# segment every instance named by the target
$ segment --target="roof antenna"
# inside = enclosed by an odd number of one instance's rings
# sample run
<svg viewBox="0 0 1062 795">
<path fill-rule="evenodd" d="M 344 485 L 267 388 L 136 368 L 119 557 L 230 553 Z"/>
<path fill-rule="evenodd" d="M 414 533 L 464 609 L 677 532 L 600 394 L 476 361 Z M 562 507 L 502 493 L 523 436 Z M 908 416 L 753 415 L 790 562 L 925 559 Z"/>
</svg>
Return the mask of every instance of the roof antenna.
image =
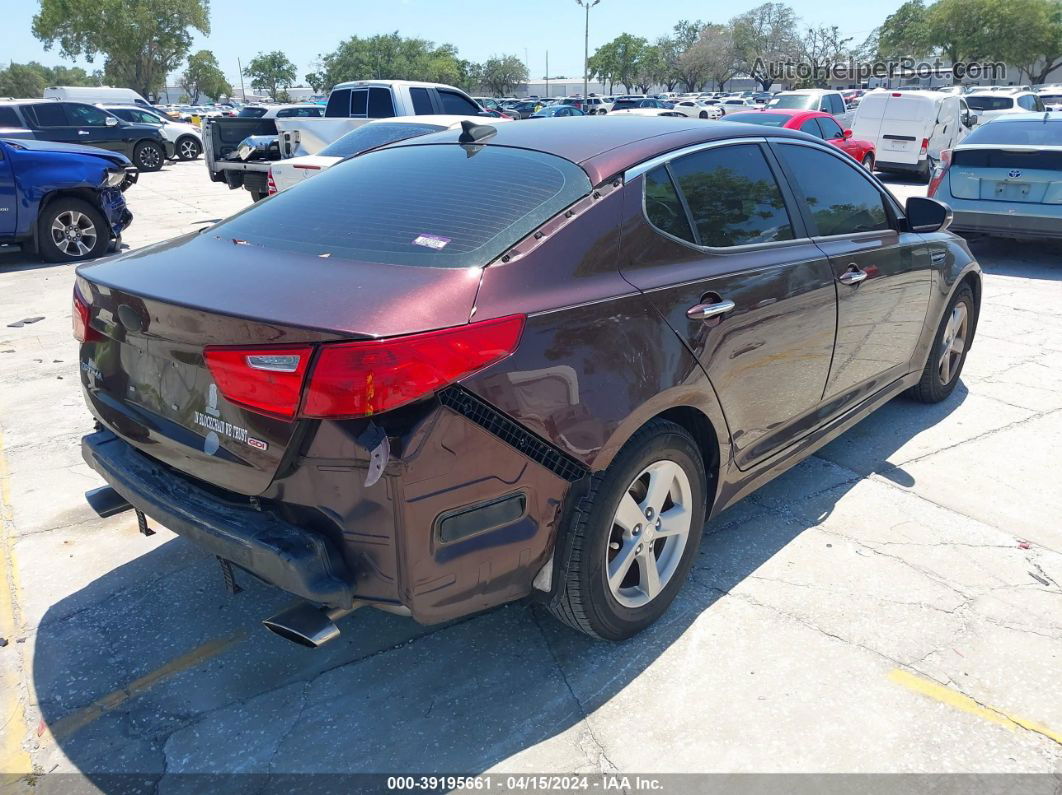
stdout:
<svg viewBox="0 0 1062 795">
<path fill-rule="evenodd" d="M 494 135 L 497 131 L 494 126 L 476 123 L 466 119 L 461 122 L 462 133 L 459 137 L 458 142 L 462 144 L 471 144 Z"/>
</svg>

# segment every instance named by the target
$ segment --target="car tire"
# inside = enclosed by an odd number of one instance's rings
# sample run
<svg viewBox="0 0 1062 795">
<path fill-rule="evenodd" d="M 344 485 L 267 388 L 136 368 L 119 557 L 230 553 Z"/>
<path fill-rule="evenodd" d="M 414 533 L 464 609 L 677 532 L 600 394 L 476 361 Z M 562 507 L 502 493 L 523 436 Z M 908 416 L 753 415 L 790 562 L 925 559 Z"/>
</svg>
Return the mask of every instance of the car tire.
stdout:
<svg viewBox="0 0 1062 795">
<path fill-rule="evenodd" d="M 256 203 L 268 197 L 268 191 L 250 190 L 249 191 L 253 202 Z"/>
<path fill-rule="evenodd" d="M 862 161 L 861 161 L 864 168 L 873 174 L 874 168 L 874 158 L 872 154 L 868 153 L 864 157 Z"/>
<path fill-rule="evenodd" d="M 145 172 L 155 172 L 162 168 L 165 158 L 164 150 L 159 144 L 153 141 L 141 141 L 136 145 L 133 155 L 133 162 L 140 171 Z"/>
<path fill-rule="evenodd" d="M 702 456 L 692 436 L 682 427 L 666 420 L 653 420 L 635 434 L 605 471 L 591 475 L 589 486 L 565 513 L 565 529 L 554 553 L 561 579 L 549 603 L 550 612 L 567 625 L 593 637 L 621 641 L 648 627 L 666 611 L 685 581 L 697 553 L 703 528 L 706 502 L 706 478 Z M 658 476 L 667 487 L 649 489 Z M 663 529 L 672 533 L 656 536 Z M 652 578 L 649 565 L 657 572 Z"/>
<path fill-rule="evenodd" d="M 905 392 L 909 397 L 923 403 L 938 403 L 949 397 L 957 385 L 977 322 L 978 309 L 973 292 L 968 284 L 963 284 L 956 290 L 943 315 L 934 338 L 933 344 L 919 383 Z"/>
<path fill-rule="evenodd" d="M 699 118 L 702 119 L 708 119 L 708 113 L 705 111 L 701 111 L 699 114 Z"/>
<path fill-rule="evenodd" d="M 82 199 L 62 198 L 49 203 L 40 214 L 38 220 L 38 253 L 47 262 L 78 262 L 88 260 L 106 253 L 111 241 L 111 231 L 99 210 Z"/>
<path fill-rule="evenodd" d="M 198 158 L 202 152 L 202 144 L 192 136 L 186 136 L 178 139 L 176 143 L 176 152 L 177 158 L 183 161 L 194 160 Z"/>
</svg>

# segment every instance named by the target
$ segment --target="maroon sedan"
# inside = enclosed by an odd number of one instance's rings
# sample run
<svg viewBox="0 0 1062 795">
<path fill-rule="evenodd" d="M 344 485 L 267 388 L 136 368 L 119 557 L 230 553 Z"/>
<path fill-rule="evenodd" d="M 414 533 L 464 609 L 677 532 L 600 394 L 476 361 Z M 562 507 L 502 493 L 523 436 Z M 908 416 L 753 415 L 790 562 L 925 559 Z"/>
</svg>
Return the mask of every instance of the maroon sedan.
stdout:
<svg viewBox="0 0 1062 795">
<path fill-rule="evenodd" d="M 85 397 L 99 427 L 82 441 L 85 460 L 108 482 L 89 498 L 103 515 L 134 508 L 146 532 L 153 519 L 218 557 L 229 586 L 248 572 L 306 601 L 266 622 L 273 631 L 310 646 L 337 635 L 336 618 L 365 603 L 436 623 L 534 594 L 563 622 L 594 636 L 619 640 L 659 618 L 682 586 L 696 554 L 704 523 L 903 392 L 924 403 L 945 400 L 955 387 L 976 328 L 981 272 L 962 240 L 945 231 L 950 212 L 935 200 L 911 197 L 904 208 L 864 168 L 824 141 L 787 130 L 680 119 L 602 117 L 532 125 L 477 125 L 417 138 L 361 155 L 203 231 L 78 269 L 73 317 Z"/>
<path fill-rule="evenodd" d="M 876 154 L 873 142 L 865 139 L 854 138 L 850 129 L 842 129 L 833 115 L 819 111 L 766 108 L 762 110 L 728 114 L 723 120 L 797 130 L 822 139 L 842 150 L 869 170 L 873 170 Z"/>
</svg>

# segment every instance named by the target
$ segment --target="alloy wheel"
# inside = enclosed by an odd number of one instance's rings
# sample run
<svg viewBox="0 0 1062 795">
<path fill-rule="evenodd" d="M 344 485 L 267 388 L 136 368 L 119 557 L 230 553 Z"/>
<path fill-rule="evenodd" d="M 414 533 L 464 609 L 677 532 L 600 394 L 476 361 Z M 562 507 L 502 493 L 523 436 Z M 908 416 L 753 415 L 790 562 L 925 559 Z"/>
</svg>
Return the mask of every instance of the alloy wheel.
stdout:
<svg viewBox="0 0 1062 795">
<path fill-rule="evenodd" d="M 948 385 L 958 373 L 958 367 L 965 349 L 968 329 L 968 311 L 965 303 L 959 302 L 953 308 L 944 331 L 942 343 L 942 352 L 938 362 L 938 372 L 942 383 Z"/>
<path fill-rule="evenodd" d="M 76 210 L 66 210 L 58 215 L 53 221 L 50 230 L 53 242 L 58 249 L 65 254 L 72 257 L 83 257 L 92 251 L 97 242 L 97 232 L 94 224 L 89 216 Z"/>
<path fill-rule="evenodd" d="M 637 476 L 624 493 L 614 517 L 606 554 L 606 573 L 609 590 L 618 603 L 627 608 L 639 608 L 651 602 L 667 585 L 678 567 L 690 533 L 692 518 L 692 490 L 688 474 L 675 461 L 664 460 L 651 463 Z"/>
<path fill-rule="evenodd" d="M 161 156 L 157 148 L 152 146 L 144 146 L 141 150 L 138 157 L 141 167 L 146 170 L 150 170 L 159 165 Z"/>
<path fill-rule="evenodd" d="M 198 145 L 193 139 L 186 139 L 179 144 L 178 149 L 178 153 L 181 159 L 188 160 L 194 159 L 199 153 Z"/>
</svg>

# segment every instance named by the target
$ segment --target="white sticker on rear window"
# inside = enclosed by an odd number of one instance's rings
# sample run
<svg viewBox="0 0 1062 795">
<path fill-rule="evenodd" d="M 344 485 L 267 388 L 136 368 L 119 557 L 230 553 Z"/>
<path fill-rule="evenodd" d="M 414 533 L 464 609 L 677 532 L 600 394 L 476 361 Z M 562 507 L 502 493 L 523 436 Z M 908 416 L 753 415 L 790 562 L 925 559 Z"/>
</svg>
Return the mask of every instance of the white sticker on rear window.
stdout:
<svg viewBox="0 0 1062 795">
<path fill-rule="evenodd" d="M 420 234 L 413 240 L 413 244 L 430 248 L 437 250 L 441 250 L 450 242 L 450 238 L 428 234 Z"/>
</svg>

